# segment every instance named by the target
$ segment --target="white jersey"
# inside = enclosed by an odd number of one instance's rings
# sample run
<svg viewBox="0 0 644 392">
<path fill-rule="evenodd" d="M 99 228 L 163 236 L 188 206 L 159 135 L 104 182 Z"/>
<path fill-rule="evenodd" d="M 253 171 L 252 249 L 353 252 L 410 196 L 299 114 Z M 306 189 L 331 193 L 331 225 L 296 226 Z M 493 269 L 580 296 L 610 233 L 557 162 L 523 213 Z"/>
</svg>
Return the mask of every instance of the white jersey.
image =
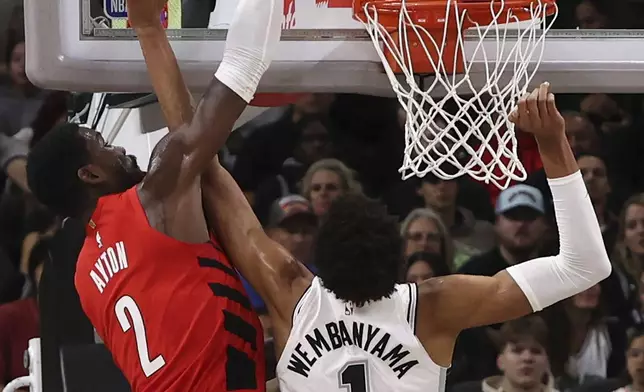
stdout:
<svg viewBox="0 0 644 392">
<path fill-rule="evenodd" d="M 433 392 L 444 391 L 446 370 L 433 362 L 415 335 L 417 286 L 413 284 L 397 285 L 394 293 L 391 297 L 357 308 L 338 300 L 334 294 L 324 288 L 318 278 L 314 278 L 310 287 L 304 294 L 297 305 L 293 317 L 293 326 L 283 352 L 277 364 L 277 374 L 281 392 Z"/>
</svg>

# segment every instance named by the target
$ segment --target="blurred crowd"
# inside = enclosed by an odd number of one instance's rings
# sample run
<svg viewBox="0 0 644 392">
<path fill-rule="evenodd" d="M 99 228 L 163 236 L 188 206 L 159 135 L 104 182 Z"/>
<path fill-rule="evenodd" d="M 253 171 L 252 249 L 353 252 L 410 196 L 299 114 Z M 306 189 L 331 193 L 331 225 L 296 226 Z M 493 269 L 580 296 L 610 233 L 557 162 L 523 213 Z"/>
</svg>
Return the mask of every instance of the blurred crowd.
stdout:
<svg viewBox="0 0 644 392">
<path fill-rule="evenodd" d="M 533 140 L 520 134 L 520 156 L 530 174 L 525 184 L 515 184 L 502 192 L 466 177 L 446 182 L 432 175 L 402 182 L 398 170 L 403 152 L 405 114 L 393 99 L 343 94 L 310 94 L 288 106 L 269 109 L 234 132 L 220 156 L 246 194 L 269 234 L 315 272 L 315 261 L 311 255 L 317 228 L 335 198 L 346 193 L 362 193 L 382 201 L 400 220 L 400 233 L 405 245 L 401 259 L 400 280 L 415 282 L 452 273 L 492 276 L 511 265 L 558 252 L 557 231 L 551 197 Z M 644 202 L 644 95 L 559 95 L 556 101 L 566 121 L 566 133 L 576 155 L 614 267 L 612 275 L 600 284 L 535 315 L 500 325 L 464 331 L 459 338 L 447 382 L 453 391 L 644 391 Z M 0 219 L 0 386 L 25 373 L 22 357 L 29 338 L 39 336 L 38 285 L 43 264 L 50 258 L 52 239 L 65 218 L 52 215 L 29 194 L 25 171 L 28 149 L 56 124 L 70 116 L 69 93 L 39 90 L 25 76 L 25 48 L 21 6 L 7 11 L 6 30 L 0 45 L 4 57 L 0 69 Z M 569 0 L 562 2 L 558 28 L 639 28 L 643 21 L 644 0 Z M 251 287 L 246 285 L 255 309 L 262 315 L 267 342 L 271 341 L 271 328 L 264 304 Z"/>
</svg>

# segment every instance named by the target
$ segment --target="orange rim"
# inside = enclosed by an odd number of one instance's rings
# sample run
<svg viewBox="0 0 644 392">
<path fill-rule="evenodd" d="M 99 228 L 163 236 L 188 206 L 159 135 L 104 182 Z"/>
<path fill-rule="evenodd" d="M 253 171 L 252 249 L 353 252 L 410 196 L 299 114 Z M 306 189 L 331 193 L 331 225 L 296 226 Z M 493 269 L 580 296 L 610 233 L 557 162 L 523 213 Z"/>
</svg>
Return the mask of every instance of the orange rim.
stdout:
<svg viewBox="0 0 644 392">
<path fill-rule="evenodd" d="M 457 5 L 459 10 L 468 12 L 468 18 L 464 19 L 462 26 L 463 30 L 474 27 L 476 22 L 482 26 L 491 24 L 493 20 L 491 10 L 493 6 L 495 13 L 513 11 L 513 15 L 520 21 L 529 20 L 532 16 L 529 8 L 540 3 L 546 5 L 547 16 L 554 13 L 556 0 L 505 0 L 501 9 L 501 0 L 417 0 L 404 2 L 413 23 L 426 29 L 436 42 L 442 42 L 445 34 L 447 34 L 441 59 L 438 53 L 430 53 L 435 64 L 443 63 L 447 71 L 462 73 L 464 69 L 464 62 L 459 53 L 457 58 L 457 37 L 463 32 L 456 29 L 456 12 L 449 12 L 449 20 L 446 16 L 447 1 L 451 1 L 451 7 L 456 11 Z M 398 42 L 399 36 L 398 30 L 399 22 L 399 16 L 402 5 L 401 0 L 355 0 L 353 4 L 354 18 L 363 21 L 369 20 L 364 10 L 365 6 L 378 11 L 378 21 L 391 35 L 393 42 Z M 436 71 L 432 66 L 418 36 L 411 32 L 408 36 L 413 69 L 416 74 L 432 74 Z M 385 47 L 385 55 L 392 69 L 397 74 L 402 72 L 392 55 Z M 424 42 L 428 48 L 434 47 L 430 42 Z M 445 24 L 449 25 L 445 33 Z"/>
</svg>

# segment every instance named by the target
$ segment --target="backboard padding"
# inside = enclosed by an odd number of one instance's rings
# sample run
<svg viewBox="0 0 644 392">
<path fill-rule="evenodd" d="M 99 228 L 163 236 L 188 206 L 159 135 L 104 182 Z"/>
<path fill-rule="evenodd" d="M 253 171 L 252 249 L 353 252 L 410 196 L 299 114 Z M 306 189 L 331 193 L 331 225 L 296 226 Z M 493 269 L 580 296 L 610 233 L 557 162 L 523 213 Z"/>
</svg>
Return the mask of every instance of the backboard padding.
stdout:
<svg viewBox="0 0 644 392">
<path fill-rule="evenodd" d="M 77 91 L 148 92 L 152 90 L 138 43 L 130 30 L 111 31 L 107 37 L 97 30 L 93 36 L 82 35 L 81 0 L 25 0 L 27 40 L 27 73 L 30 80 L 42 87 Z M 350 19 L 350 10 L 343 8 L 333 9 L 315 0 L 295 0 L 297 28 L 285 30 L 273 63 L 260 84 L 259 92 L 350 92 L 392 96 L 389 84 L 370 40 L 356 22 Z M 644 92 L 644 33 L 639 31 L 586 31 L 564 30 L 549 34 L 542 64 L 532 83 L 550 81 L 556 92 Z M 222 58 L 226 29 L 191 29 L 187 30 L 167 30 L 189 87 L 196 93 L 203 92 Z M 222 26 L 237 0 L 219 0 L 220 13 L 216 11 L 211 18 L 212 27 Z M 320 28 L 325 26 L 311 24 L 313 20 L 324 21 L 324 12 L 342 12 L 344 17 L 337 17 L 337 29 Z M 471 76 L 475 85 L 482 75 L 483 64 L 475 63 Z M 466 47 L 472 49 L 475 42 L 467 40 Z M 496 45 L 495 41 L 483 45 Z"/>
</svg>

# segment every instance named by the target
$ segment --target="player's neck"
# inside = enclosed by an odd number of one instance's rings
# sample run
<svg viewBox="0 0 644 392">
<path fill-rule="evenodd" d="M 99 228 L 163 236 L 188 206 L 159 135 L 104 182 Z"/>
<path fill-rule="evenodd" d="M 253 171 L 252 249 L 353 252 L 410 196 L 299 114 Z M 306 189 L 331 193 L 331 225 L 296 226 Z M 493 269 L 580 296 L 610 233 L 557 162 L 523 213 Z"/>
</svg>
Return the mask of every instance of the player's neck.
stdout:
<svg viewBox="0 0 644 392">
<path fill-rule="evenodd" d="M 90 198 L 87 203 L 87 207 L 83 208 L 82 212 L 78 215 L 77 219 L 81 222 L 86 226 L 89 224 L 97 206 L 98 200 L 98 198 Z"/>
</svg>

